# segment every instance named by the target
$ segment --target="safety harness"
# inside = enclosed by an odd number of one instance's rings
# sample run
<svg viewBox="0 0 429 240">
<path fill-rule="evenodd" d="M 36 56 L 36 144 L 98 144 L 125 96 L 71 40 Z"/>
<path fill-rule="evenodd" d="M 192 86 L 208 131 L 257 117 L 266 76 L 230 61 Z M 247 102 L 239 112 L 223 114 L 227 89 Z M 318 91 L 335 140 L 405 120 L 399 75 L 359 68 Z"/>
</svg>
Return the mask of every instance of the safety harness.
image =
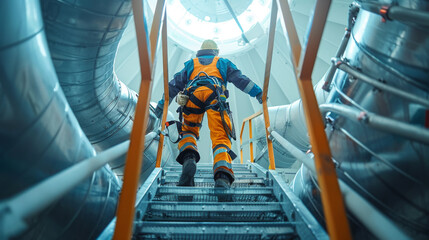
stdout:
<svg viewBox="0 0 429 240">
<path fill-rule="evenodd" d="M 179 121 L 182 122 L 183 120 L 183 113 L 188 114 L 203 114 L 206 110 L 211 109 L 216 111 L 220 114 L 224 130 L 229 138 L 236 140 L 235 128 L 232 117 L 232 113 L 230 110 L 229 103 L 226 102 L 226 90 L 224 86 L 220 84 L 217 78 L 209 76 L 205 71 L 200 71 L 193 80 L 189 82 L 183 91 L 178 94 L 183 96 L 187 96 L 192 103 L 200 108 L 195 108 L 187 107 L 186 103 L 180 106 L 177 111 L 179 112 Z M 193 92 L 201 86 L 204 86 L 212 90 L 213 93 L 203 102 L 196 97 Z M 201 123 L 196 123 L 186 121 L 183 123 L 191 127 L 201 127 Z M 224 113 L 225 111 L 230 118 L 232 128 L 230 128 L 225 120 Z M 212 104 L 210 103 L 216 99 L 216 103 Z M 179 102 L 178 98 L 175 100 Z"/>
</svg>

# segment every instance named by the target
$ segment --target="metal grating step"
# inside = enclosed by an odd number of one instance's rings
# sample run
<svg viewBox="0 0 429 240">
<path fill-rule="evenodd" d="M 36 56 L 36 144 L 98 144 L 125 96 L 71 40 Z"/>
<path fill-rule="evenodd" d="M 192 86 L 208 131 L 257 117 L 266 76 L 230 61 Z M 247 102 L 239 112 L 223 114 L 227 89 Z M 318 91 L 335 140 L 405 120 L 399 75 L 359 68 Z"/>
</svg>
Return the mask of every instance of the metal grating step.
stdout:
<svg viewBox="0 0 429 240">
<path fill-rule="evenodd" d="M 197 174 L 213 174 L 213 169 L 203 169 L 197 168 L 196 173 Z M 233 169 L 235 175 L 236 174 L 245 174 L 252 173 L 252 171 L 248 169 Z M 174 169 L 164 169 L 166 174 L 170 172 L 171 173 L 180 173 L 182 172 L 182 168 L 178 168 Z"/>
<path fill-rule="evenodd" d="M 137 222 L 137 239 L 185 239 L 190 240 L 194 239 L 225 240 L 258 239 L 275 239 L 279 240 L 288 239 L 297 239 L 294 225 L 291 223 L 243 223 L 229 222 L 219 223 L 197 222 L 146 222 Z"/>
<path fill-rule="evenodd" d="M 222 198 L 227 197 L 227 201 L 232 202 L 276 202 L 277 200 L 273 194 L 273 189 L 269 187 L 259 187 L 237 188 L 226 189 L 218 188 L 185 187 L 172 187 L 160 186 L 157 192 L 152 201 L 171 201 L 175 202 L 177 201 L 184 202 L 182 201 L 201 202 L 219 202 L 218 196 Z"/>
<path fill-rule="evenodd" d="M 226 219 L 231 222 L 282 222 L 286 220 L 286 218 L 279 203 L 226 203 L 206 203 L 172 202 L 154 202 L 149 204 L 149 207 L 143 220 L 148 221 L 184 221 L 188 222 L 197 221 L 224 222 Z"/>
<path fill-rule="evenodd" d="M 258 187 L 262 187 L 267 186 L 263 183 L 246 183 L 236 182 L 236 181 L 231 185 L 233 189 L 234 188 L 241 188 Z M 213 180 L 212 182 L 195 182 L 195 187 L 214 188 L 214 186 L 215 184 Z M 171 187 L 173 186 L 177 186 L 178 182 L 170 182 L 163 184 L 163 186 L 167 186 Z"/>
<path fill-rule="evenodd" d="M 245 183 L 250 185 L 255 184 L 265 184 L 265 179 L 263 178 L 252 177 L 250 178 L 236 178 L 234 182 L 239 183 Z M 196 176 L 194 178 L 194 182 L 197 183 L 214 183 L 214 179 L 212 178 L 207 178 Z M 164 176 L 165 183 L 172 183 L 170 182 L 176 183 L 178 182 L 180 178 L 176 176 L 166 176 L 165 178 Z"/>
<path fill-rule="evenodd" d="M 234 172 L 235 178 L 246 178 L 257 177 L 257 175 L 256 173 L 248 172 Z M 195 177 L 213 178 L 213 172 L 207 173 L 209 172 L 197 172 L 195 175 Z M 165 172 L 165 176 L 168 177 L 180 177 L 182 171 L 181 170 L 178 172 Z"/>
</svg>

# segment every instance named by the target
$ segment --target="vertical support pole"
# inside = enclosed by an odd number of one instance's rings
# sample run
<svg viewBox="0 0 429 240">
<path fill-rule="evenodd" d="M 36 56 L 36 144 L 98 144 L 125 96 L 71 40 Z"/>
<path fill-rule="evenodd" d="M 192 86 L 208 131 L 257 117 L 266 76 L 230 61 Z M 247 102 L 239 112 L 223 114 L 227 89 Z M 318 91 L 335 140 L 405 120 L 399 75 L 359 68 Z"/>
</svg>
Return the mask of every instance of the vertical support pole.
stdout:
<svg viewBox="0 0 429 240">
<path fill-rule="evenodd" d="M 277 13 L 278 9 L 276 0 L 272 0 L 272 7 L 270 23 L 269 38 L 268 43 L 268 47 L 265 71 L 264 80 L 263 93 L 262 98 L 263 112 L 265 124 L 266 138 L 268 150 L 269 159 L 270 163 L 268 168 L 275 171 L 275 161 L 274 156 L 273 145 L 272 141 L 269 137 L 270 134 L 268 130 L 270 126 L 269 114 L 268 110 L 267 101 L 267 96 L 270 77 L 271 66 L 272 60 L 274 41 L 274 37 L 277 18 Z"/>
<path fill-rule="evenodd" d="M 162 42 L 163 64 L 163 69 L 164 91 L 164 102 L 162 119 L 161 124 L 161 132 L 163 132 L 165 128 L 165 124 L 167 116 L 169 103 L 169 90 L 168 79 L 169 81 L 168 74 L 168 57 L 167 34 L 167 10 L 165 5 L 164 11 L 164 15 L 162 27 Z M 161 165 L 162 153 L 164 141 L 164 135 L 160 133 L 160 136 L 157 153 L 156 163 L 156 167 L 159 168 Z"/>
<path fill-rule="evenodd" d="M 252 119 L 250 119 L 249 122 L 249 133 L 250 145 L 249 143 L 250 147 L 250 159 L 252 163 L 254 162 L 253 147 L 253 142 L 252 127 Z"/>
<path fill-rule="evenodd" d="M 240 134 L 240 154 L 241 160 L 240 158 L 240 163 L 243 164 L 243 142 L 242 137 L 244 128 L 246 121 L 247 120 L 243 120 Z"/>
<path fill-rule="evenodd" d="M 138 44 L 139 58 L 141 73 L 141 82 L 138 99 L 136 107 L 135 118 L 130 138 L 130 144 L 126 159 L 126 163 L 124 173 L 124 180 L 117 211 L 117 220 L 113 239 L 131 239 L 134 216 L 135 196 L 137 189 L 142 163 L 142 155 L 145 138 L 145 128 L 147 124 L 149 112 L 149 103 L 152 84 L 151 77 L 151 63 L 147 45 L 148 40 L 144 23 L 143 4 L 142 0 L 133 0 L 132 5 Z"/>
</svg>

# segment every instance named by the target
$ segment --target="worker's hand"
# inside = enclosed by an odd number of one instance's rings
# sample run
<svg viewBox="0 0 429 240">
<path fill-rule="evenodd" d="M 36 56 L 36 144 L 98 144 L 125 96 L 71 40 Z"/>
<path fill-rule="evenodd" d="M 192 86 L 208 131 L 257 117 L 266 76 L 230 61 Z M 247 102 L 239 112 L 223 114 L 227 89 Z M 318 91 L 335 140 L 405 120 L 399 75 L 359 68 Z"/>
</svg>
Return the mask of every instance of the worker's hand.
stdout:
<svg viewBox="0 0 429 240">
<path fill-rule="evenodd" d="M 255 96 L 259 103 L 262 104 L 263 100 L 262 102 L 262 93 L 260 93 L 256 96 Z"/>
<path fill-rule="evenodd" d="M 155 110 L 155 114 L 157 118 L 161 118 L 163 114 L 163 109 L 164 101 L 162 100 L 160 101 L 159 101 Z"/>
</svg>

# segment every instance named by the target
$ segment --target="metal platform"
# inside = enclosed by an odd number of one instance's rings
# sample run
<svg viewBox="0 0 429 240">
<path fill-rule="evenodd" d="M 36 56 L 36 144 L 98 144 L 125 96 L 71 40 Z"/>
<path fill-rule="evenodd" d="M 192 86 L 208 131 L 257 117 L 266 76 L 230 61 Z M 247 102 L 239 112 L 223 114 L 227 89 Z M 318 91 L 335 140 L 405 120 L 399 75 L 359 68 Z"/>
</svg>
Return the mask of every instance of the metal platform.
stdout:
<svg viewBox="0 0 429 240">
<path fill-rule="evenodd" d="M 328 239 L 327 234 L 296 196 L 292 192 L 280 176 L 274 171 L 266 171 L 256 164 L 232 165 L 235 173 L 235 181 L 230 189 L 215 188 L 214 185 L 212 165 L 204 164 L 198 164 L 194 187 L 180 187 L 176 186 L 181 174 L 181 166 L 172 166 L 155 170 L 138 192 L 133 239 L 277 239 Z M 98 239 L 110 239 L 113 233 L 114 225 L 114 220 Z"/>
</svg>

